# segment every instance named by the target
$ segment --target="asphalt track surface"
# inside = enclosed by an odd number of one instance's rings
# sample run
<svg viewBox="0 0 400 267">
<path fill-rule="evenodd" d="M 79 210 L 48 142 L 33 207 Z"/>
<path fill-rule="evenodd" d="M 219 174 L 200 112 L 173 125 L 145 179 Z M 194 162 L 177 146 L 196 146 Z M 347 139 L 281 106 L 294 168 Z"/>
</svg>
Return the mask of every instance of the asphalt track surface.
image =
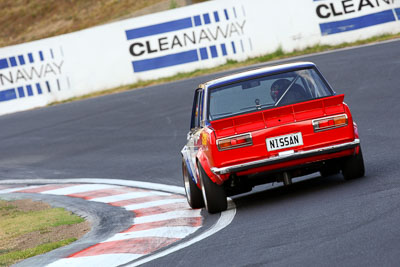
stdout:
<svg viewBox="0 0 400 267">
<path fill-rule="evenodd" d="M 315 62 L 337 93 L 344 93 L 359 128 L 366 168 L 366 177 L 346 183 L 340 175 L 323 178 L 318 176 L 295 183 L 289 187 L 267 185 L 258 187 L 252 193 L 232 198 L 238 208 L 236 216 L 230 225 L 214 235 L 179 251 L 147 263 L 147 266 L 300 266 L 354 266 L 397 266 L 400 261 L 400 168 L 398 163 L 400 147 L 399 135 L 400 123 L 400 40 L 385 43 L 305 57 L 300 59 Z M 138 90 L 59 105 L 0 117 L 0 179 L 73 178 L 113 178 L 152 182 L 170 185 L 182 185 L 180 166 L 180 151 L 185 142 L 189 124 L 193 93 L 198 83 L 223 75 L 219 73 Z M 300 60 L 292 58 L 289 62 Z"/>
</svg>

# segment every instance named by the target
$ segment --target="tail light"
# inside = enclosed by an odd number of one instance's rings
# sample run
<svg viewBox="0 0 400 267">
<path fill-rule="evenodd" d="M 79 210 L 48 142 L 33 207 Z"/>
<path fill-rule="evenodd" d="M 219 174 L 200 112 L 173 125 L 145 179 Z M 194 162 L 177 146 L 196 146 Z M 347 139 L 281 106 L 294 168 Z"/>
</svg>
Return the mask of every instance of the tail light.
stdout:
<svg viewBox="0 0 400 267">
<path fill-rule="evenodd" d="M 346 114 L 342 114 L 344 115 L 341 115 L 314 120 L 312 122 L 314 129 L 315 132 L 317 132 L 341 127 L 348 125 L 348 118 Z"/>
<path fill-rule="evenodd" d="M 221 151 L 237 148 L 253 145 L 252 138 L 252 137 L 250 133 L 246 133 L 248 134 L 244 134 L 225 138 L 219 139 L 217 141 L 218 150 Z"/>
</svg>

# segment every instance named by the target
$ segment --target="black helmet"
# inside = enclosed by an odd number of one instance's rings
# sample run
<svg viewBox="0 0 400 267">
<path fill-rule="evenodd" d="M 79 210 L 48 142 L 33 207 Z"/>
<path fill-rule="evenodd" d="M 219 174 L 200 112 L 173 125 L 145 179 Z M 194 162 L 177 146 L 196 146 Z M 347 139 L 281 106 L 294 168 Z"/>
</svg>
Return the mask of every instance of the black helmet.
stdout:
<svg viewBox="0 0 400 267">
<path fill-rule="evenodd" d="M 285 91 L 290 84 L 290 81 L 286 79 L 281 79 L 277 80 L 271 85 L 270 92 L 272 98 L 275 102 L 279 100 L 279 99 Z"/>
</svg>

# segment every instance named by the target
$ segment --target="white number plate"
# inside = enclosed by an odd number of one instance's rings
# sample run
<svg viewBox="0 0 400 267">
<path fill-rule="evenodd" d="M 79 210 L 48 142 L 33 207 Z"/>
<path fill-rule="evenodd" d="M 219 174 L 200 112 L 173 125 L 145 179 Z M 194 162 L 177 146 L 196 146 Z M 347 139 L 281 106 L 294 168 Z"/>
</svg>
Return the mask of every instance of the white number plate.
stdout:
<svg viewBox="0 0 400 267">
<path fill-rule="evenodd" d="M 303 145 L 302 135 L 301 132 L 297 132 L 299 133 L 290 134 L 266 139 L 267 150 L 270 151 L 279 150 L 281 149 L 293 147 Z"/>
</svg>

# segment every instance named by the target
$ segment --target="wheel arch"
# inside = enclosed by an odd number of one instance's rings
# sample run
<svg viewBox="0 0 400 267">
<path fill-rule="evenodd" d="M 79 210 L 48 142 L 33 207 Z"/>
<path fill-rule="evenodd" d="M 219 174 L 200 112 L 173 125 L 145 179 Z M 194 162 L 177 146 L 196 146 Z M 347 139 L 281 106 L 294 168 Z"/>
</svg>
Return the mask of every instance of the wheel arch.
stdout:
<svg viewBox="0 0 400 267">
<path fill-rule="evenodd" d="M 196 159 L 196 163 L 201 165 L 203 169 L 206 173 L 209 178 L 215 183 L 219 185 L 222 185 L 224 181 L 217 175 L 212 172 L 211 169 L 210 165 L 207 158 L 203 152 L 201 151 L 198 152 Z M 199 171 L 200 170 L 197 170 L 197 175 Z"/>
</svg>

